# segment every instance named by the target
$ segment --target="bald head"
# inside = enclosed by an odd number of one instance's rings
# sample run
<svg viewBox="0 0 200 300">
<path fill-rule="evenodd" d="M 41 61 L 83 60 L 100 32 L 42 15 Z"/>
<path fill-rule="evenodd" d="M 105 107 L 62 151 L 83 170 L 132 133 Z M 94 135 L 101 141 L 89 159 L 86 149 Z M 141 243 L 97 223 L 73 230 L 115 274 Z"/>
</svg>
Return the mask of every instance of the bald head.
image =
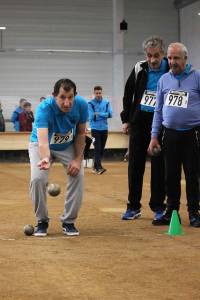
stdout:
<svg viewBox="0 0 200 300">
<path fill-rule="evenodd" d="M 186 65 L 188 52 L 187 49 L 184 44 L 177 42 L 176 43 L 172 43 L 168 46 L 167 55 L 168 61 L 171 71 L 175 74 L 179 74 L 183 72 L 185 68 Z"/>
<path fill-rule="evenodd" d="M 169 49 L 173 49 L 181 53 L 182 53 L 182 55 L 187 57 L 188 55 L 188 51 L 185 45 L 181 43 L 177 42 L 169 44 L 168 49 L 169 52 Z"/>
</svg>

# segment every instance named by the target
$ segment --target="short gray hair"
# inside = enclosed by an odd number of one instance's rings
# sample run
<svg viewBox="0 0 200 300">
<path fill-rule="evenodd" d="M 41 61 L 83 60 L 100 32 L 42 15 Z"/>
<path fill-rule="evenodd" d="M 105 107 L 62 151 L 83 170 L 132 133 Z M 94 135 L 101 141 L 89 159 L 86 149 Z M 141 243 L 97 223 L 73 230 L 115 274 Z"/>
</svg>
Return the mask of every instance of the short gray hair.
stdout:
<svg viewBox="0 0 200 300">
<path fill-rule="evenodd" d="M 161 37 L 157 36 L 151 36 L 149 37 L 143 41 L 142 45 L 144 53 L 145 51 L 146 53 L 146 49 L 149 48 L 159 48 L 164 54 L 165 50 L 165 46 L 163 41 Z"/>
<path fill-rule="evenodd" d="M 181 52 L 182 51 L 184 55 L 185 56 L 187 57 L 188 55 L 188 51 L 186 47 L 183 43 L 178 42 L 174 42 L 174 43 L 169 44 L 168 49 L 171 48 L 177 47 L 180 48 Z"/>
</svg>

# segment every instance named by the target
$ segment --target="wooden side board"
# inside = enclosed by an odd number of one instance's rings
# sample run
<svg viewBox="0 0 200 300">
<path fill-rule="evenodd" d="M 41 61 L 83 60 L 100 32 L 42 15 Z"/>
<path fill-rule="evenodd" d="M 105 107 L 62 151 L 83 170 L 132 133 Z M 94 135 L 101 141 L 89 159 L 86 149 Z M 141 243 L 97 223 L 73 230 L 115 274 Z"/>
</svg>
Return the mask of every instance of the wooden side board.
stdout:
<svg viewBox="0 0 200 300">
<path fill-rule="evenodd" d="M 0 132 L 0 150 L 27 150 L 29 141 L 30 133 L 28 132 L 15 132 L 10 131 L 6 132 Z M 107 139 L 106 148 L 109 149 L 123 149 L 128 147 L 128 136 L 125 135 L 120 132 L 109 132 L 108 141 Z M 93 147 L 92 145 L 91 148 Z"/>
</svg>

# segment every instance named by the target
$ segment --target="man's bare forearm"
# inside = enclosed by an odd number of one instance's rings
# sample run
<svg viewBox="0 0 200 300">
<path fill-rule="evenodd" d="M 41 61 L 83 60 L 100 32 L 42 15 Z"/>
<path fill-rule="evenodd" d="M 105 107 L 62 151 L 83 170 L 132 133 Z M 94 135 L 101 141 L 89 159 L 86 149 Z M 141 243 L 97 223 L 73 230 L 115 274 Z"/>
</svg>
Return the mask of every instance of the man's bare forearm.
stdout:
<svg viewBox="0 0 200 300">
<path fill-rule="evenodd" d="M 76 160 L 80 160 L 80 162 L 83 158 L 83 156 L 85 145 L 85 133 L 79 133 L 81 134 L 77 134 L 75 138 L 74 144 L 75 150 L 75 158 Z"/>
<path fill-rule="evenodd" d="M 46 158 L 48 157 L 50 160 L 50 152 L 48 138 L 48 129 L 46 128 L 39 128 L 37 131 L 38 140 L 39 154 L 41 159 Z"/>
<path fill-rule="evenodd" d="M 48 157 L 50 160 L 50 155 L 49 144 L 47 144 L 39 143 L 39 151 L 40 157 L 41 159 L 46 158 Z"/>
</svg>

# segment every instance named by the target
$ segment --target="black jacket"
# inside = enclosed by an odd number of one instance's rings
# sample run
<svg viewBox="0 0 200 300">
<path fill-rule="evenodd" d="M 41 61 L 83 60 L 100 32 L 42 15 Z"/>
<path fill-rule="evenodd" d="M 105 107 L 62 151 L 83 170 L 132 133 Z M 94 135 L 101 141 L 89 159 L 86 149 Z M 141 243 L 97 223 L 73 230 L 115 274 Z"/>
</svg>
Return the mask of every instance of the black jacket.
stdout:
<svg viewBox="0 0 200 300">
<path fill-rule="evenodd" d="M 139 105 L 142 98 L 143 94 L 146 89 L 147 82 L 148 78 L 148 62 L 146 61 L 141 61 L 137 63 L 136 63 L 126 83 L 124 92 L 123 103 L 123 110 L 120 115 L 121 115 L 122 124 L 123 123 L 130 123 L 130 125 L 134 124 L 137 120 L 139 115 L 140 109 Z M 167 71 L 169 70 L 169 66 L 167 64 Z M 153 117 L 153 113 L 149 113 L 152 115 Z"/>
</svg>

